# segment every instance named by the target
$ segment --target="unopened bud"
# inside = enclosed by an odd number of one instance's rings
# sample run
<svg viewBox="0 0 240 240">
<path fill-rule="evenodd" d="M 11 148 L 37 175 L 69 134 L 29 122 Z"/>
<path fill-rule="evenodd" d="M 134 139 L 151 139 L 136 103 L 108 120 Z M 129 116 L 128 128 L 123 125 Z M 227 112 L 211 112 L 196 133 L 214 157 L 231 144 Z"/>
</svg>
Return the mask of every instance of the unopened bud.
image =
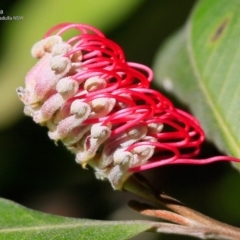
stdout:
<svg viewBox="0 0 240 240">
<path fill-rule="evenodd" d="M 145 163 L 145 161 L 146 161 L 150 158 L 151 158 L 154 153 L 154 151 L 155 147 L 153 146 L 138 146 L 137 148 L 136 146 L 132 152 L 132 154 L 133 154 L 135 158 L 134 165 L 139 165 Z"/>
<path fill-rule="evenodd" d="M 71 62 L 69 58 L 61 56 L 56 56 L 52 57 L 52 58 L 50 62 L 51 69 L 57 73 L 55 74 L 59 74 L 62 73 L 64 75 L 69 72 L 69 71 L 71 68 Z"/>
<path fill-rule="evenodd" d="M 112 110 L 115 105 L 116 101 L 114 98 L 98 98 L 93 100 L 92 100 L 90 104 L 91 104 L 92 109 L 93 113 L 91 114 L 93 118 L 94 117 L 101 117 L 105 116 Z"/>
<path fill-rule="evenodd" d="M 147 133 L 147 127 L 142 125 L 137 125 L 139 126 L 133 127 L 127 131 L 126 132 L 125 136 L 122 140 L 121 144 L 121 147 L 126 147 L 131 145 L 132 144 L 145 137 Z"/>
<path fill-rule="evenodd" d="M 108 178 L 111 184 L 114 189 L 119 190 L 122 188 L 123 184 L 127 178 L 132 174 L 126 170 L 128 170 L 128 166 L 124 165 L 115 165 L 111 170 L 108 175 Z"/>
<path fill-rule="evenodd" d="M 34 44 L 34 45 L 31 50 L 31 52 L 32 56 L 36 58 L 40 58 L 44 56 L 46 52 L 51 52 L 52 47 L 57 44 L 61 42 L 62 42 L 62 38 L 59 36 L 54 35 L 46 38 Z"/>
<path fill-rule="evenodd" d="M 133 156 L 130 152 L 121 150 L 116 150 L 118 151 L 115 151 L 113 155 L 114 163 L 115 165 L 120 164 L 128 164 L 126 165 L 130 166 L 133 160 Z"/>
<path fill-rule="evenodd" d="M 77 92 L 79 85 L 77 81 L 69 77 L 65 77 L 65 78 L 60 79 L 56 86 L 56 90 L 64 97 L 67 98 L 72 96 Z"/>
<path fill-rule="evenodd" d="M 111 130 L 106 126 L 102 126 L 99 124 L 94 124 L 91 128 L 91 137 L 94 138 L 100 139 L 101 137 L 101 139 L 104 138 L 104 139 L 108 137 L 109 135 L 110 137 Z"/>
<path fill-rule="evenodd" d="M 88 79 L 87 79 L 84 84 L 84 89 L 88 91 L 89 92 L 98 91 L 96 90 L 104 89 L 106 87 L 107 83 L 105 79 L 103 79 L 96 77 L 92 77 Z"/>
<path fill-rule="evenodd" d="M 50 119 L 57 110 L 61 108 L 65 101 L 60 94 L 56 94 L 54 95 L 53 95 L 45 101 L 40 110 L 34 116 L 33 120 L 38 123 L 42 123 Z"/>
<path fill-rule="evenodd" d="M 45 40 L 44 49 L 47 52 L 51 52 L 52 48 L 56 45 L 62 42 L 62 38 L 61 37 L 57 35 L 53 35 L 53 36 L 48 37 L 43 40 Z"/>
<path fill-rule="evenodd" d="M 70 108 L 70 113 L 73 114 L 77 115 L 78 117 L 82 117 L 86 119 L 89 115 L 91 110 L 89 105 L 87 103 L 80 101 L 82 100 L 76 99 L 78 100 L 73 101 Z"/>
<path fill-rule="evenodd" d="M 64 42 L 54 45 L 51 51 L 52 55 L 55 56 L 59 55 L 63 56 L 64 55 L 72 49 L 72 46 Z"/>
</svg>

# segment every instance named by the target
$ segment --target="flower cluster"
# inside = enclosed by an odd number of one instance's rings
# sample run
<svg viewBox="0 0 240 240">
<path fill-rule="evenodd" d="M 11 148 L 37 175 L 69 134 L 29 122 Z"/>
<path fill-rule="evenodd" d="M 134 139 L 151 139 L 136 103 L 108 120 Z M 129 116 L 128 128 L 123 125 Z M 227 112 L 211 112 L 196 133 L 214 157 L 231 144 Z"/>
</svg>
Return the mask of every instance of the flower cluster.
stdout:
<svg viewBox="0 0 240 240">
<path fill-rule="evenodd" d="M 199 164 L 222 160 L 218 157 L 205 160 L 195 160 L 190 158 L 199 153 L 201 143 L 204 141 L 204 133 L 196 119 L 187 113 L 176 108 L 167 98 L 157 91 L 150 89 L 150 83 L 153 78 L 152 70 L 143 65 L 126 61 L 123 51 L 117 44 L 107 38 L 98 30 L 87 25 L 64 23 L 54 27 L 47 32 L 43 39 L 35 44 L 32 49 L 32 55 L 39 60 L 26 76 L 26 87 L 17 89 L 18 94 L 25 106 L 24 110 L 25 114 L 31 116 L 35 122 L 48 128 L 48 136 L 55 141 L 62 141 L 64 145 L 76 155 L 76 161 L 84 167 L 88 164 L 95 169 L 96 176 L 100 179 L 108 179 L 115 189 L 121 189 L 124 182 L 134 171 L 139 171 L 167 164 L 184 163 L 194 163 Z M 69 37 L 73 31 L 77 32 L 73 37 Z"/>
</svg>

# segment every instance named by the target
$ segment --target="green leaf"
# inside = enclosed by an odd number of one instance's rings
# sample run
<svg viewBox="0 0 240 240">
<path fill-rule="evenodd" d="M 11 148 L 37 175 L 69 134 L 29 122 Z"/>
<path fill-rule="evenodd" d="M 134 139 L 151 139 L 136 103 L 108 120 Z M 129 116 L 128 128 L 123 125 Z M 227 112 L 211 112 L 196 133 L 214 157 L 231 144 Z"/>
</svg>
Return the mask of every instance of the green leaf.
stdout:
<svg viewBox="0 0 240 240">
<path fill-rule="evenodd" d="M 187 22 L 185 27 L 166 42 L 162 49 L 158 52 L 154 67 L 157 79 L 156 83 L 164 86 L 166 90 L 172 91 L 181 101 L 188 105 L 193 113 L 200 121 L 207 135 L 207 138 L 212 141 L 223 151 L 233 156 L 240 157 L 240 123 L 239 125 L 240 113 L 239 105 L 240 99 L 240 86 L 239 82 L 240 70 L 240 17 L 239 13 L 240 3 L 238 0 L 203 0 L 198 3 Z"/>
<path fill-rule="evenodd" d="M 62 239 L 73 240 L 119 240 L 128 239 L 144 231 L 151 229 L 154 223 L 146 221 L 102 221 L 83 219 L 68 218 L 46 214 L 31 210 L 5 199 L 0 199 L 0 240 L 20 240 L 24 239 L 45 240 L 52 240 L 50 239 L 58 240 Z"/>
</svg>

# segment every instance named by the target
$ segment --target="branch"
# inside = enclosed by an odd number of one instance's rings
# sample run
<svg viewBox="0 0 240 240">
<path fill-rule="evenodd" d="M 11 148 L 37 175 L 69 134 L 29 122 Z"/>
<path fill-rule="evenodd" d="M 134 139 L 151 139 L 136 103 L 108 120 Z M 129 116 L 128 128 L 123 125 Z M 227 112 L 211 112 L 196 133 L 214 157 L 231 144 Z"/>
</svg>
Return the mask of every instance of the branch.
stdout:
<svg viewBox="0 0 240 240">
<path fill-rule="evenodd" d="M 168 224 L 166 223 L 161 223 L 153 230 L 157 232 L 169 233 L 182 234 L 190 236 L 197 237 L 201 239 L 213 239 L 236 240 L 240 240 L 240 229 L 213 219 L 198 212 L 186 206 L 179 201 L 163 193 L 159 194 L 147 181 L 147 180 L 140 175 L 136 174 L 131 176 L 124 184 L 124 189 L 137 195 L 153 203 L 159 207 L 168 209 L 159 209 L 145 203 L 140 203 L 136 201 L 131 201 L 129 204 L 131 208 L 145 215 L 160 218 L 172 222 Z"/>
</svg>

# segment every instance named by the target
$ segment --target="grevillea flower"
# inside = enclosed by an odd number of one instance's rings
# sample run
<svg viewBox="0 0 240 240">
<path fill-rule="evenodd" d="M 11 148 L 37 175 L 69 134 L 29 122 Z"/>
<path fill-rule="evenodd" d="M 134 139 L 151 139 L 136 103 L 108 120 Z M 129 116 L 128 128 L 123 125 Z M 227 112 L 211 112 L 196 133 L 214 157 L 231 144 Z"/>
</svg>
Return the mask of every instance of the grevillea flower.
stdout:
<svg viewBox="0 0 240 240">
<path fill-rule="evenodd" d="M 26 87 L 17 89 L 19 97 L 25 105 L 24 113 L 32 117 L 35 122 L 47 127 L 49 137 L 55 141 L 62 141 L 64 145 L 76 155 L 76 161 L 84 167 L 88 164 L 95 169 L 96 176 L 100 179 L 108 179 L 115 189 L 121 189 L 124 182 L 132 173 L 168 164 L 186 163 L 193 164 L 203 164 L 221 160 L 238 160 L 228 157 L 215 157 L 203 160 L 191 159 L 199 153 L 201 144 L 204 140 L 204 133 L 196 119 L 187 113 L 174 107 L 170 100 L 157 91 L 150 89 L 150 84 L 153 78 L 153 72 L 146 66 L 126 61 L 123 51 L 117 44 L 106 38 L 102 32 L 90 26 L 79 24 L 63 23 L 54 27 L 47 32 L 43 39 L 35 44 L 32 49 L 32 55 L 39 60 L 26 76 Z M 68 37 L 72 30 L 76 31 L 74 37 Z"/>
</svg>

